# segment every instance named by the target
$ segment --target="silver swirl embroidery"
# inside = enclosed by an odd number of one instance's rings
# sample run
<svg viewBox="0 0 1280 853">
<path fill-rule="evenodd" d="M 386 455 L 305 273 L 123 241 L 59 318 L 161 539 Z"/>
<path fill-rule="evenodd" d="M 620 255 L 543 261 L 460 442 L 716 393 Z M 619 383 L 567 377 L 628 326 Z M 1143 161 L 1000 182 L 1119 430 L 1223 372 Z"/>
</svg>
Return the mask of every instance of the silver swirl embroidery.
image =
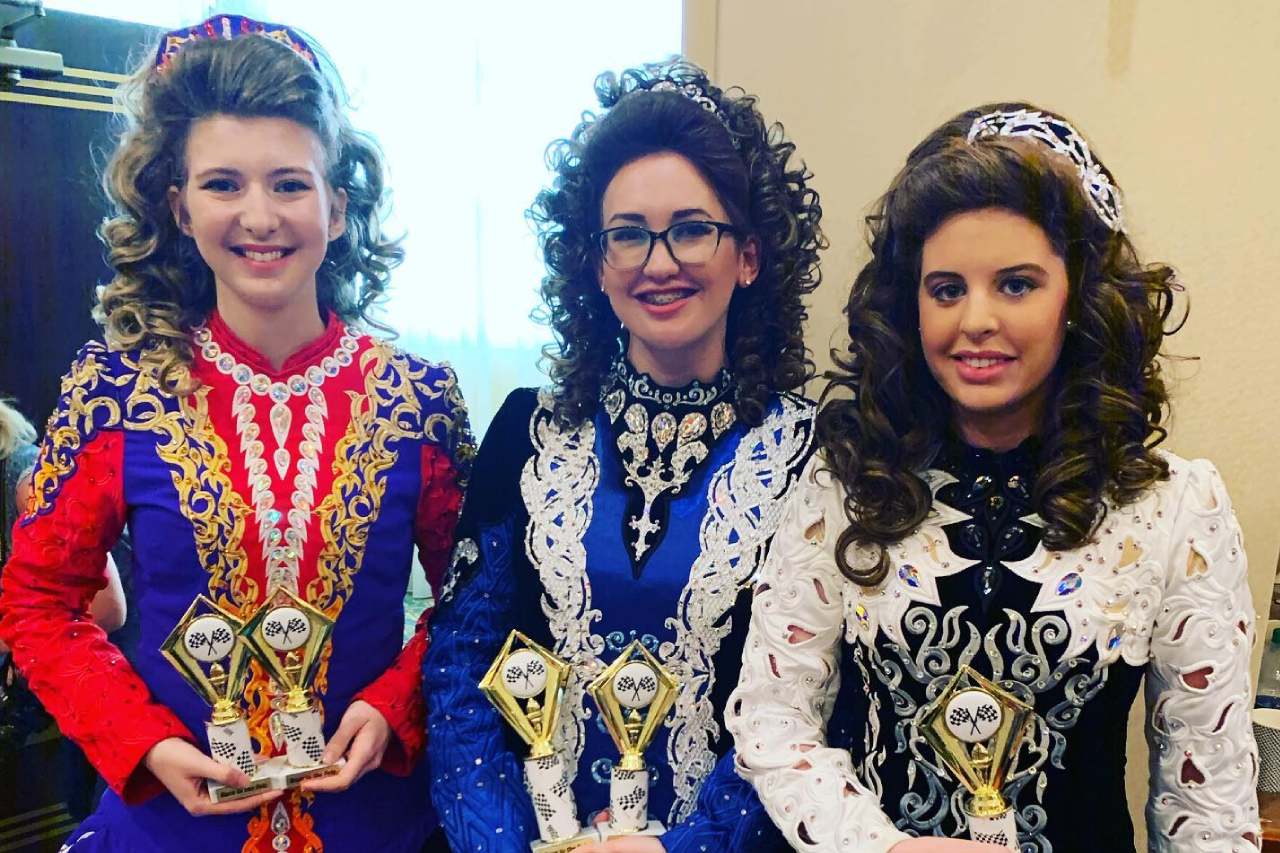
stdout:
<svg viewBox="0 0 1280 853">
<path fill-rule="evenodd" d="M 932 835 L 948 819 L 955 821 L 957 832 L 963 833 L 968 825 L 958 798 L 963 794 L 946 770 L 932 759 L 932 752 L 919 734 L 917 718 L 922 709 L 902 683 L 907 676 L 923 687 L 926 701 L 936 697 L 959 667 L 971 662 L 980 652 L 990 663 L 997 682 L 1033 705 L 1035 695 L 1052 689 L 1065 679 L 1065 699 L 1044 717 L 1035 714 L 1005 788 L 1015 806 L 1026 853 L 1051 853 L 1052 846 L 1043 834 L 1049 818 L 1040 804 L 1046 782 L 1042 768 L 1047 760 L 1058 768 L 1067 743 L 1063 731 L 1074 725 L 1084 704 L 1105 684 L 1105 668 L 1069 676 L 1072 671 L 1088 664 L 1080 658 L 1064 658 L 1051 667 L 1051 647 L 1062 647 L 1070 638 L 1070 629 L 1060 614 L 1043 614 L 1029 624 L 1023 614 L 1006 608 L 1007 625 L 995 625 L 983 635 L 963 617 L 967 608 L 957 605 L 940 616 L 928 606 L 914 606 L 901 617 L 904 636 L 920 639 L 913 650 L 893 642 L 864 646 L 871 666 L 861 669 L 865 686 L 871 692 L 870 672 L 890 694 L 896 719 L 894 727 L 894 750 L 907 758 L 907 791 L 899 801 L 899 828 Z M 873 727 L 869 715 L 865 736 L 868 756 L 878 749 L 880 722 Z M 1035 802 L 1020 803 L 1022 792 L 1035 780 Z M 1006 671 L 1002 646 L 1014 655 Z"/>
<path fill-rule="evenodd" d="M 520 482 L 522 497 L 530 516 L 525 541 L 527 557 L 537 570 L 545 592 L 541 603 L 559 654 L 573 665 L 565 691 L 564 707 L 559 726 L 560 741 L 570 776 L 577 775 L 577 764 L 585 745 L 585 722 L 591 715 L 584 702 L 585 684 L 602 669 L 599 656 L 604 650 L 604 638 L 591 632 L 591 623 L 601 620 L 601 611 L 592 609 L 583 538 L 592 518 L 592 498 L 598 482 L 599 468 L 594 450 L 595 428 L 589 419 L 572 430 L 561 430 L 554 421 L 550 393 L 543 390 L 530 422 L 530 436 L 535 451 L 524 465 Z"/>
</svg>

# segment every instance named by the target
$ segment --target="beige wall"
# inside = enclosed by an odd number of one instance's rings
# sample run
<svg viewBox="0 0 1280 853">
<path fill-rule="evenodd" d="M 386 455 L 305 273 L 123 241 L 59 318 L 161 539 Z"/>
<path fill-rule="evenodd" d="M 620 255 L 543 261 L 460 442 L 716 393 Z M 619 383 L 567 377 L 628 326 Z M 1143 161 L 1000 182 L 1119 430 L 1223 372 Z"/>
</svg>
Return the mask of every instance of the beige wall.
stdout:
<svg viewBox="0 0 1280 853">
<path fill-rule="evenodd" d="M 1170 448 L 1185 456 L 1212 458 L 1227 482 L 1245 532 L 1255 603 L 1264 608 L 1280 550 L 1280 454 L 1275 447 L 1280 406 L 1280 105 L 1280 4 L 1260 0 L 1207 3 L 1196 0 L 970 0 L 686 0 L 686 50 L 723 85 L 736 84 L 760 96 L 766 115 L 783 122 L 815 174 L 831 246 L 824 259 L 825 282 L 813 300 L 809 341 L 824 368 L 828 346 L 842 334 L 840 310 L 855 270 L 865 257 L 861 218 L 902 163 L 909 149 L 937 124 L 965 108 L 997 99 L 1026 99 L 1064 113 L 1082 127 L 1125 191 L 1129 229 L 1144 258 L 1172 262 L 1188 288 L 1193 312 L 1186 328 L 1170 341 L 1169 351 L 1201 359 L 1179 365 Z M 1131 744 L 1130 805 L 1145 798 L 1145 748 Z"/>
</svg>

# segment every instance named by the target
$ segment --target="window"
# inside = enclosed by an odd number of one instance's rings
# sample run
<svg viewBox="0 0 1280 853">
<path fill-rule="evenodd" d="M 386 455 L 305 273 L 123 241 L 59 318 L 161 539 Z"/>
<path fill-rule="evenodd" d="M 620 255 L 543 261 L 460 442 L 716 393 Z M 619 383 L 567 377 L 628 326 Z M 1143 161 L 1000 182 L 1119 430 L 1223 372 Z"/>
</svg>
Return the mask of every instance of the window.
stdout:
<svg viewBox="0 0 1280 853">
<path fill-rule="evenodd" d="M 217 10 L 288 24 L 310 35 L 331 54 L 350 92 L 357 126 L 376 135 L 387 155 L 394 204 L 390 231 L 405 234 L 406 262 L 396 272 L 382 319 L 400 333 L 399 345 L 433 360 L 449 360 L 458 372 L 478 436 L 510 389 L 545 382 L 537 367 L 541 346 L 550 340 L 549 330 L 529 320 L 544 268 L 524 212 L 549 177 L 543 158 L 547 144 L 572 132 L 581 112 L 594 107 L 593 82 L 597 73 L 661 59 L 681 50 L 682 0 L 656 0 L 643 4 L 620 4 L 595 0 L 498 0 L 494 2 L 405 4 L 389 15 L 390 4 L 271 0 L 212 3 L 184 0 L 48 0 L 48 8 L 126 18 L 166 28 L 197 22 Z"/>
</svg>

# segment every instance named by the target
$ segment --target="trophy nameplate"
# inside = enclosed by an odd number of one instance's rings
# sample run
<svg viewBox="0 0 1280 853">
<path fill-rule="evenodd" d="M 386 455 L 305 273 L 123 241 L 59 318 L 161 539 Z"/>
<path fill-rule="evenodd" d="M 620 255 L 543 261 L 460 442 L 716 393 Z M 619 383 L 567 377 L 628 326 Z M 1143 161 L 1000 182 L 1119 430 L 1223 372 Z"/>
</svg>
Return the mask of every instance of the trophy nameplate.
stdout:
<svg viewBox="0 0 1280 853">
<path fill-rule="evenodd" d="M 636 639 L 588 687 L 604 723 L 621 755 L 611 771 L 610 790 L 610 821 L 600 829 L 603 839 L 627 835 L 662 835 L 665 831 L 663 823 L 648 818 L 649 773 L 642 756 L 666 718 L 680 690 L 680 682 Z"/>
<path fill-rule="evenodd" d="M 215 803 L 254 795 L 273 788 L 272 778 L 261 774 L 240 704 L 240 698 L 248 665 L 247 650 L 237 636 L 244 623 L 201 594 L 193 602 L 160 647 L 161 654 L 212 708 L 212 714 L 205 727 L 210 756 L 219 763 L 237 768 L 250 777 L 251 783 L 238 787 L 225 786 L 210 779 L 207 784 L 210 800 Z"/>
<path fill-rule="evenodd" d="M 504 719 L 530 747 L 530 754 L 524 762 L 526 784 L 533 802 L 540 840 L 530 844 L 536 853 L 561 853 L 601 839 L 597 829 L 580 826 L 566 763 L 553 744 L 570 669 L 569 664 L 518 631 L 513 629 L 478 686 Z"/>
<path fill-rule="evenodd" d="M 964 807 L 972 840 L 1018 849 L 1015 813 L 1000 792 L 1012 768 L 1033 708 L 967 666 L 963 666 L 937 699 L 921 713 L 921 734 L 934 750 L 940 762 L 951 772 L 970 795 Z"/>
</svg>

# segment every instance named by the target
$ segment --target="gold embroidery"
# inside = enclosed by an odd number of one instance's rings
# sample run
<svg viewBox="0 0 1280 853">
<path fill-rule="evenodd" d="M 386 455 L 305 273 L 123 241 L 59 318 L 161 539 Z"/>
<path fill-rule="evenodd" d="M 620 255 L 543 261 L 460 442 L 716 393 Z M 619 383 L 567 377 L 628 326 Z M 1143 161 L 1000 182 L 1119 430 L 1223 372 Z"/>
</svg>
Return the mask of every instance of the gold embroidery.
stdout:
<svg viewBox="0 0 1280 853">
<path fill-rule="evenodd" d="M 195 546 L 202 566 L 209 574 L 208 591 L 214 602 L 243 616 L 258 597 L 258 583 L 248 576 L 248 562 L 243 540 L 248 505 L 232 485 L 229 477 L 230 463 L 225 442 L 214 430 L 208 414 L 208 386 L 180 399 L 177 410 L 167 411 L 161 390 L 151 375 L 144 370 L 138 376 L 134 391 L 127 400 L 129 427 L 157 433 L 156 453 L 169 467 L 171 479 L 178 496 L 178 508 L 192 525 L 195 536 Z"/>
<path fill-rule="evenodd" d="M 367 542 L 368 527 L 379 514 L 386 488 L 385 475 L 399 457 L 388 445 L 393 441 L 422 434 L 421 405 L 414 385 L 421 386 L 426 366 L 413 367 L 403 355 L 385 343 L 377 342 L 362 354 L 359 363 L 365 379 L 364 394 L 351 394 L 351 419 L 347 430 L 336 446 L 333 468 L 335 476 L 332 489 L 317 508 L 323 545 L 317 560 L 317 575 L 307 586 L 306 599 L 335 619 L 353 587 L 353 578 L 361 566 Z"/>
<path fill-rule="evenodd" d="M 28 518 L 46 511 L 51 507 L 63 483 L 74 473 L 76 466 L 75 458 L 85 439 L 101 430 L 118 427 L 121 421 L 121 411 L 112 388 L 99 388 L 100 383 L 119 386 L 128 378 L 115 378 L 107 372 L 106 351 L 102 344 L 92 343 L 86 347 L 83 357 L 74 363 L 60 383 L 61 404 L 48 423 L 45 440 L 32 477 L 32 487 L 25 512 Z"/>
</svg>

